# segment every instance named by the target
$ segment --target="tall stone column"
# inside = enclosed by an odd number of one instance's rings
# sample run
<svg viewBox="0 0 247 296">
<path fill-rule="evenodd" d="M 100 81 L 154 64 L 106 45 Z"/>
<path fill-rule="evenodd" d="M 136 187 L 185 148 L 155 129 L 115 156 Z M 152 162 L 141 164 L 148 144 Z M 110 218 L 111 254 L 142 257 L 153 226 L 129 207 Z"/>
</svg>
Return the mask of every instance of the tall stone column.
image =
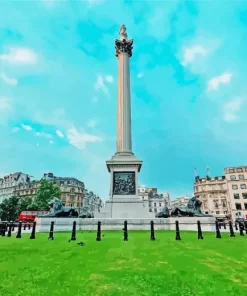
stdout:
<svg viewBox="0 0 247 296">
<path fill-rule="evenodd" d="M 127 154 L 133 155 L 132 150 L 131 127 L 131 107 L 130 84 L 130 75 L 129 58 L 132 56 L 133 40 L 129 40 L 126 32 L 126 28 L 123 24 L 120 29 L 120 39 L 115 39 L 116 56 L 118 59 L 118 91 L 117 114 L 117 154 Z"/>
</svg>

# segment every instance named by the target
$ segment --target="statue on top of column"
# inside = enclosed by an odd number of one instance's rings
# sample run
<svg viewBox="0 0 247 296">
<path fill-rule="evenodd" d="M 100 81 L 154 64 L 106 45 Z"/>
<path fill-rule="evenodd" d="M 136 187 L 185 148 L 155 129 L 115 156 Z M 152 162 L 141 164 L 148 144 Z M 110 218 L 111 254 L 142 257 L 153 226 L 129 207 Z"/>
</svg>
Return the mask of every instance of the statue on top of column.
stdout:
<svg viewBox="0 0 247 296">
<path fill-rule="evenodd" d="M 127 42 L 128 36 L 126 32 L 126 26 L 123 24 L 120 28 L 119 35 L 120 33 L 120 40 L 126 40 Z"/>
</svg>

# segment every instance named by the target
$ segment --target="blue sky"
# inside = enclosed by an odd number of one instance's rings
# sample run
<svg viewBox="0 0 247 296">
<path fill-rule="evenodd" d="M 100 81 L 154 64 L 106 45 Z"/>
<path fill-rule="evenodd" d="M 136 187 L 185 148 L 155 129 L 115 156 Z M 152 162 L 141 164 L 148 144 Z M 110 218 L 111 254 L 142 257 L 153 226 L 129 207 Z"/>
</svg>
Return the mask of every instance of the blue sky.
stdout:
<svg viewBox="0 0 247 296">
<path fill-rule="evenodd" d="M 39 178 L 46 172 L 53 172 L 58 176 L 73 176 L 85 182 L 87 188 L 99 193 L 104 199 L 108 199 L 109 177 L 105 163 L 115 152 L 117 81 L 117 60 L 114 55 L 114 39 L 118 37 L 119 28 L 122 23 L 126 25 L 129 37 L 134 39 L 134 48 L 131 60 L 131 78 L 133 149 L 138 158 L 143 160 L 143 167 L 140 176 L 140 183 L 170 192 L 172 198 L 192 193 L 193 188 L 194 166 L 200 175 L 204 175 L 208 165 L 212 175 L 221 175 L 225 166 L 246 165 L 246 118 L 247 18 L 246 1 L 122 1 L 118 0 L 92 1 L 38 1 L 1 1 L 0 20 L 0 175 L 21 171 Z"/>
</svg>

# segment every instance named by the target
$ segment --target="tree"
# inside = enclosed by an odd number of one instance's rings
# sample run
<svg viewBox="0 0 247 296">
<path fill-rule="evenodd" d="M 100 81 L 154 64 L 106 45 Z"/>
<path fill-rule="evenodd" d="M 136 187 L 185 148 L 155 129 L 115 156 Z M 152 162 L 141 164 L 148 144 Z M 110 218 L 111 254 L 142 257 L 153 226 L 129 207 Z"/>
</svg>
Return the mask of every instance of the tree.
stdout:
<svg viewBox="0 0 247 296">
<path fill-rule="evenodd" d="M 0 219 L 3 221 L 14 221 L 17 219 L 19 212 L 18 207 L 18 203 L 19 199 L 16 197 L 12 197 L 8 199 L 4 199 L 2 203 L 0 205 Z"/>
<path fill-rule="evenodd" d="M 36 196 L 34 200 L 31 205 L 31 207 L 36 209 L 37 210 L 47 210 L 49 209 L 48 202 L 54 197 L 58 197 L 60 198 L 61 193 L 60 189 L 56 184 L 51 181 L 50 181 L 43 179 L 42 179 L 40 183 L 40 185 L 37 191 Z"/>
</svg>

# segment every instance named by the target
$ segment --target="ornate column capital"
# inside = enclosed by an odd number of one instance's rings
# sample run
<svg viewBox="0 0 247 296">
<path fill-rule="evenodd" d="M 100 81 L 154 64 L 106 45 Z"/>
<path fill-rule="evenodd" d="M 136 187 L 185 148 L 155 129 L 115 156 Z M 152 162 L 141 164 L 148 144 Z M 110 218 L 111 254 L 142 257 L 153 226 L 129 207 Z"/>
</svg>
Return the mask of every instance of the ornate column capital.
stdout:
<svg viewBox="0 0 247 296">
<path fill-rule="evenodd" d="M 129 56 L 130 57 L 132 56 L 133 42 L 132 38 L 131 40 L 124 40 L 126 39 L 120 40 L 116 39 L 115 42 L 115 46 L 116 52 L 115 56 L 118 57 L 119 54 L 123 53 L 127 53 Z"/>
</svg>

